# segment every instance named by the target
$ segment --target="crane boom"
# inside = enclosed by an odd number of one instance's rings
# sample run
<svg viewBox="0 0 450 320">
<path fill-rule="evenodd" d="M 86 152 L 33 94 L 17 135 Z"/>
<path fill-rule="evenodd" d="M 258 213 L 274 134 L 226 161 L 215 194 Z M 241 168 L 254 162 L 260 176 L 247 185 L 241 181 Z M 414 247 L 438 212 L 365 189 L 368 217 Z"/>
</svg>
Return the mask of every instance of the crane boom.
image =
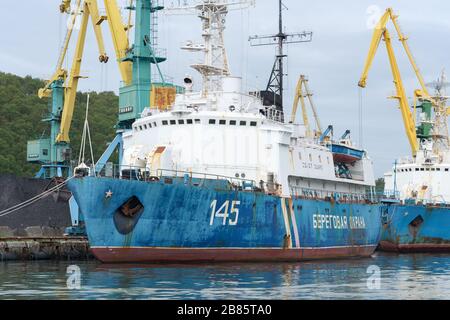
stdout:
<svg viewBox="0 0 450 320">
<path fill-rule="evenodd" d="M 39 98 L 50 97 L 51 95 L 51 84 L 60 79 L 65 82 L 67 75 L 67 71 L 63 68 L 63 64 L 66 56 L 74 28 L 70 26 L 67 30 L 65 38 L 63 44 L 62 49 L 59 55 L 55 71 L 51 79 L 47 81 L 45 86 L 38 91 Z M 77 0 L 76 7 L 70 21 L 70 25 L 74 26 L 81 7 L 81 0 Z M 64 0 L 60 7 L 61 13 L 70 13 L 70 0 Z"/>
<path fill-rule="evenodd" d="M 306 92 L 307 97 L 311 107 L 316 124 L 317 128 L 317 134 L 320 136 L 322 133 L 322 129 L 319 116 L 318 115 L 317 110 L 314 103 L 312 98 L 312 94 L 310 90 L 309 91 L 308 81 L 303 75 L 304 79 L 304 82 L 303 82 Z"/>
<path fill-rule="evenodd" d="M 416 96 L 420 96 L 432 100 L 428 93 L 425 83 L 417 65 L 414 60 L 407 43 L 407 39 L 402 33 L 396 20 L 399 17 L 394 15 L 393 11 L 390 7 L 381 18 L 375 29 L 368 55 L 363 72 L 358 84 L 362 88 L 366 88 L 368 75 L 381 40 L 385 41 L 387 51 L 396 90 L 396 96 L 392 97 L 399 101 L 400 108 L 407 137 L 410 144 L 413 156 L 416 155 L 419 149 L 419 144 L 417 136 L 415 120 L 411 111 L 403 83 L 398 65 L 393 48 L 391 36 L 387 29 L 387 24 L 390 18 L 393 22 L 397 33 L 401 41 L 422 88 L 422 92 L 416 90 Z"/>
<path fill-rule="evenodd" d="M 126 59 L 128 51 L 130 50 L 129 37 L 128 39 L 127 31 L 131 27 L 129 21 L 127 26 L 124 25 L 122 19 L 119 8 L 115 0 L 104 0 L 105 7 L 107 15 L 107 20 L 109 25 L 113 43 L 115 49 L 117 61 L 118 63 L 122 79 L 126 86 L 132 84 L 132 72 L 133 62 Z"/>
<path fill-rule="evenodd" d="M 313 101 L 311 92 L 309 91 L 307 76 L 301 75 L 298 81 L 296 89 L 295 94 L 292 113 L 290 123 L 294 123 L 295 121 L 297 111 L 299 102 L 300 102 L 302 110 L 303 123 L 306 128 L 306 134 L 309 138 L 312 136 L 311 132 L 311 128 L 308 116 L 306 104 L 305 97 L 307 97 L 311 107 L 315 119 L 317 130 L 316 134 L 319 136 L 322 134 L 321 124 Z"/>
<path fill-rule="evenodd" d="M 397 94 L 394 98 L 399 100 L 402 115 L 405 128 L 407 135 L 412 151 L 413 156 L 415 156 L 419 149 L 419 145 L 417 137 L 415 121 L 411 112 L 408 100 L 402 80 L 397 62 L 395 58 L 394 51 L 392 45 L 391 38 L 389 33 L 386 29 L 384 37 L 386 42 L 386 46 L 388 53 L 389 59 L 391 66 L 393 76 Z"/>
<path fill-rule="evenodd" d="M 394 15 L 392 8 L 388 8 L 390 9 L 387 9 L 389 13 L 399 38 L 399 40 L 402 44 L 410 62 L 413 68 L 417 78 L 420 84 L 422 91 L 427 98 L 431 97 L 428 91 L 426 84 L 418 66 L 414 58 L 410 49 L 407 41 L 408 39 L 402 32 L 397 20 L 398 20 L 398 15 Z"/>
<path fill-rule="evenodd" d="M 98 6 L 96 0 L 85 0 L 84 3 L 81 23 L 73 59 L 72 66 L 67 85 L 65 91 L 64 104 L 61 119 L 60 131 L 56 139 L 56 143 L 69 143 L 70 141 L 69 134 L 72 121 L 78 84 L 80 77 L 80 72 L 86 39 L 87 27 L 90 18 L 91 18 L 99 49 L 100 54 L 99 59 L 100 62 L 107 63 L 109 59 L 105 51 L 105 47 L 102 33 L 100 28 L 101 18 L 99 14 Z M 65 1 L 64 5 L 70 5 L 70 1 Z"/>
</svg>

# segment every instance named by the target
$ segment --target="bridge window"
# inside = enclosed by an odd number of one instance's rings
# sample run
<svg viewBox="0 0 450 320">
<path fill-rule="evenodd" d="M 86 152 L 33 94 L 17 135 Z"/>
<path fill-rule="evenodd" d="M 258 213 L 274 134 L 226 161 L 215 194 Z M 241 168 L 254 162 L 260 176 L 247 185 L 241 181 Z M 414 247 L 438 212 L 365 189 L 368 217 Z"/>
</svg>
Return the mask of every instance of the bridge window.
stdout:
<svg viewBox="0 0 450 320">
<path fill-rule="evenodd" d="M 246 126 L 247 124 L 247 122 L 245 121 L 240 121 L 240 126 Z"/>
<path fill-rule="evenodd" d="M 157 123 L 155 122 L 153 122 L 153 127 L 157 127 Z"/>
<path fill-rule="evenodd" d="M 143 130 L 142 126 L 139 126 L 140 131 L 142 131 Z"/>
<path fill-rule="evenodd" d="M 216 124 L 216 120 L 214 119 L 209 119 L 209 124 L 212 125 Z"/>
<path fill-rule="evenodd" d="M 187 124 L 193 124 L 193 120 L 191 119 L 187 119 Z"/>
<path fill-rule="evenodd" d="M 195 119 L 195 124 L 200 124 L 201 122 L 201 120 L 199 119 Z"/>
<path fill-rule="evenodd" d="M 252 121 L 251 123 L 250 121 L 250 126 L 256 127 L 257 126 L 257 122 Z"/>
<path fill-rule="evenodd" d="M 235 120 L 231 120 L 230 123 L 230 125 L 235 126 L 237 123 L 237 121 Z"/>
<path fill-rule="evenodd" d="M 147 126 L 148 125 L 144 124 L 144 129 L 147 130 Z"/>
<path fill-rule="evenodd" d="M 174 120 L 170 120 L 170 125 L 176 125 L 176 121 Z"/>
<path fill-rule="evenodd" d="M 178 123 L 180 125 L 184 125 L 185 121 L 184 123 L 184 120 L 179 120 Z"/>
<path fill-rule="evenodd" d="M 226 125 L 226 120 L 220 120 L 219 123 L 221 125 Z"/>
<path fill-rule="evenodd" d="M 162 125 L 165 126 L 169 125 L 168 124 L 168 122 L 169 121 L 166 120 L 162 121 Z"/>
</svg>

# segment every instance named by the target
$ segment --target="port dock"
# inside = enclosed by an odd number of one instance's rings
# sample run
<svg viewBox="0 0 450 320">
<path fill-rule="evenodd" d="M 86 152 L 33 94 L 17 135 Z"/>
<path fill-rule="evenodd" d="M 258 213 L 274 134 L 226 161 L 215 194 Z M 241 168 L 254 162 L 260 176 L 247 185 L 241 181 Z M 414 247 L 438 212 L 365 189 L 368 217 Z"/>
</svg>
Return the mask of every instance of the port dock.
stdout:
<svg viewBox="0 0 450 320">
<path fill-rule="evenodd" d="M 46 236 L 37 236 L 33 237 L 27 236 L 23 237 L 19 236 L 11 236 L 11 233 L 6 233 L 3 226 L 0 235 L 0 261 L 19 260 L 45 260 L 49 259 L 68 260 L 84 260 L 89 259 L 92 257 L 89 251 L 88 239 L 84 237 Z"/>
</svg>

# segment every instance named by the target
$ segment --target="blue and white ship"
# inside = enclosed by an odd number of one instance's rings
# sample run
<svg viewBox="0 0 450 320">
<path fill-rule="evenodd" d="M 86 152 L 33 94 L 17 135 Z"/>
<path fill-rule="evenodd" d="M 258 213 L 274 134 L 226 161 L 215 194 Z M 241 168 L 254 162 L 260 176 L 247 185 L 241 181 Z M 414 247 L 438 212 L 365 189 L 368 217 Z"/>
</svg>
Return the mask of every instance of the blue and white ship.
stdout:
<svg viewBox="0 0 450 320">
<path fill-rule="evenodd" d="M 450 142 L 448 134 L 447 114 L 446 109 L 448 98 L 444 93 L 445 79 L 444 73 L 440 80 L 435 83 L 437 93 L 433 98 L 434 103 L 427 99 L 421 100 L 421 105 L 417 107 L 419 122 L 417 126 L 417 134 L 420 147 L 415 157 L 397 159 L 392 171 L 385 174 L 385 183 L 386 195 L 398 200 L 393 201 L 384 208 L 383 219 L 383 230 L 380 248 L 385 251 L 408 252 L 450 252 L 450 185 L 448 181 L 450 177 Z"/>
<path fill-rule="evenodd" d="M 308 135 L 303 124 L 285 123 L 283 111 L 275 106 L 264 105 L 260 94 L 243 92 L 241 78 L 232 76 L 229 69 L 223 37 L 225 16 L 227 12 L 227 1 L 204 1 L 199 10 L 203 27 L 202 34 L 204 42 L 200 44 L 188 43 L 183 49 L 204 54 L 204 61 L 191 66 L 202 76 L 201 90 L 195 91 L 192 77 L 186 76 L 184 92 L 177 94 L 174 103 L 163 108 L 149 105 L 129 129 L 122 132 L 119 139 L 121 164 L 107 166 L 101 171 L 91 168 L 88 175 L 79 175 L 68 182 L 84 220 L 92 252 L 102 262 L 143 262 L 268 261 L 293 261 L 370 256 L 375 250 L 380 239 L 381 225 L 381 206 L 374 198 L 373 192 L 375 184 L 372 161 L 364 150 L 358 150 L 358 156 L 345 163 L 348 175 L 341 175 L 332 149 L 314 136 Z"/>
</svg>

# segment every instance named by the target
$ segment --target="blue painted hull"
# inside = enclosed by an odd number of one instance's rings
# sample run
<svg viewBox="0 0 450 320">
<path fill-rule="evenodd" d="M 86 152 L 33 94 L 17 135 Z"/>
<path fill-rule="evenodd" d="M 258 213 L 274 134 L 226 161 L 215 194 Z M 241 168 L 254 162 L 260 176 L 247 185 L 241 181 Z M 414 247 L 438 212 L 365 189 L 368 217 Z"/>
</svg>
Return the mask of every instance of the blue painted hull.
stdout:
<svg viewBox="0 0 450 320">
<path fill-rule="evenodd" d="M 69 185 L 84 217 L 91 249 L 98 259 L 104 262 L 212 261 L 297 261 L 311 259 L 370 256 L 378 245 L 381 229 L 381 205 L 364 203 L 339 203 L 332 201 L 296 198 L 291 199 L 254 192 L 231 190 L 224 185 L 213 183 L 197 186 L 181 182 L 148 182 L 86 177 L 69 180 Z M 144 208 L 132 218 L 124 218 L 119 208 L 131 197 L 136 197 Z"/>
<path fill-rule="evenodd" d="M 393 204 L 383 208 L 383 225 L 382 238 L 380 244 L 380 249 L 385 251 L 408 252 L 450 252 L 450 208 L 446 207 L 432 207 L 421 205 L 409 205 Z"/>
</svg>

